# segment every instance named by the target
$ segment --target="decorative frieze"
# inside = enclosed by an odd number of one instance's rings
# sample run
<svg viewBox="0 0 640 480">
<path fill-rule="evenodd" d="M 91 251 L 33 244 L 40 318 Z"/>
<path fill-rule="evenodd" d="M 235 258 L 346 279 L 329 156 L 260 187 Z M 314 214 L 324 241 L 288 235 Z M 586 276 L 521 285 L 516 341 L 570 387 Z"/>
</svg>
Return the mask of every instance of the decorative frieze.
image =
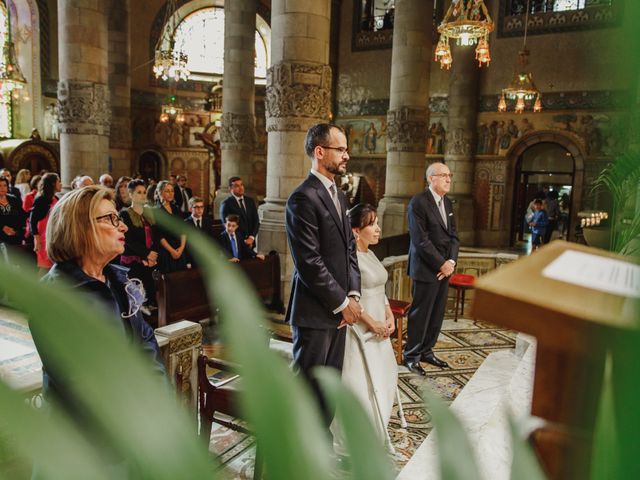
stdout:
<svg viewBox="0 0 640 480">
<path fill-rule="evenodd" d="M 448 155 L 470 156 L 472 148 L 472 132 L 469 132 L 462 128 L 458 127 L 453 129 L 449 133 L 445 147 L 445 154 Z"/>
<path fill-rule="evenodd" d="M 590 5 L 586 8 L 563 11 L 538 12 L 529 15 L 527 34 L 531 35 L 612 27 L 620 24 L 622 17 L 623 2 L 617 0 L 609 5 Z M 507 15 L 503 13 L 513 9 L 506 8 L 505 3 L 514 0 L 501 0 L 500 11 L 498 22 L 498 37 L 505 37 L 520 36 L 524 34 L 525 15 Z"/>
<path fill-rule="evenodd" d="M 98 135 L 109 136 L 110 132 L 111 110 L 110 106 L 108 85 L 104 84 L 86 81 L 60 80 L 58 84 L 58 97 L 57 110 L 60 133 L 75 134 Z"/>
<path fill-rule="evenodd" d="M 256 140 L 255 129 L 255 116 L 252 114 L 242 114 L 227 112 L 222 114 L 222 124 L 220 130 L 221 149 L 226 150 L 252 150 Z"/>
<path fill-rule="evenodd" d="M 296 119 L 305 118 L 314 122 L 320 120 L 329 120 L 331 113 L 330 107 L 331 93 L 331 68 L 327 65 L 307 63 L 281 62 L 269 68 L 267 74 L 266 104 L 267 131 L 282 131 L 302 129 L 302 124 Z"/>
<path fill-rule="evenodd" d="M 387 114 L 387 151 L 394 152 L 425 152 L 427 129 L 426 122 L 427 108 L 402 107 L 396 110 L 389 110 Z"/>
</svg>

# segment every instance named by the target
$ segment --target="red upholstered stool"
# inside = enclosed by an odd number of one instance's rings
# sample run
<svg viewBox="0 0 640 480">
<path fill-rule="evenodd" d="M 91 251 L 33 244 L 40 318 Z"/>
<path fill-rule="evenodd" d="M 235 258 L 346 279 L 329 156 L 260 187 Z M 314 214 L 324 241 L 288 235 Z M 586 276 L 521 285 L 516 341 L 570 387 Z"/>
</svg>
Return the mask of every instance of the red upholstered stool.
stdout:
<svg viewBox="0 0 640 480">
<path fill-rule="evenodd" d="M 460 301 L 462 301 L 461 311 L 460 316 L 464 315 L 464 310 L 465 294 L 466 290 L 474 288 L 475 276 L 471 275 L 463 274 L 453 274 L 449 282 L 449 286 L 456 289 L 456 297 L 454 321 L 458 321 L 458 312 Z"/>
<path fill-rule="evenodd" d="M 389 299 L 389 305 L 396 322 L 396 339 L 395 350 L 396 360 L 398 364 L 402 363 L 403 340 L 405 328 L 403 320 L 407 315 L 411 304 L 409 302 L 392 299 Z"/>
</svg>

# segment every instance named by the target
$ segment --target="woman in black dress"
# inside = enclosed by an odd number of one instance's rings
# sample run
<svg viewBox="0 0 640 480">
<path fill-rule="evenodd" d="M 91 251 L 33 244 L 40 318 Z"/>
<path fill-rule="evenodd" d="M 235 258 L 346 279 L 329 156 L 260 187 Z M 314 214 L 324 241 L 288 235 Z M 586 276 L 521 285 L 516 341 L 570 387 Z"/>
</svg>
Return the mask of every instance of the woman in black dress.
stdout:
<svg viewBox="0 0 640 480">
<path fill-rule="evenodd" d="M 154 236 L 158 241 L 159 246 L 158 269 L 163 273 L 167 273 L 175 271 L 182 270 L 187 268 L 187 259 L 185 253 L 186 239 L 185 235 L 176 236 L 156 223 L 154 229 Z M 157 186 L 158 203 L 154 210 L 154 215 L 172 215 L 176 220 L 183 221 L 182 214 L 173 201 L 174 197 L 174 188 L 172 184 L 163 179 Z"/>
<path fill-rule="evenodd" d="M 125 235 L 125 247 L 124 252 L 120 257 L 120 264 L 129 268 L 128 278 L 137 278 L 141 280 L 146 291 L 148 304 L 155 305 L 155 286 L 152 274 L 156 267 L 158 259 L 158 246 L 154 238 L 152 230 L 152 214 L 146 206 L 146 187 L 143 180 L 133 180 L 128 183 L 129 196 L 131 200 L 131 206 L 126 207 L 119 212 L 121 219 L 129 227 Z"/>
</svg>

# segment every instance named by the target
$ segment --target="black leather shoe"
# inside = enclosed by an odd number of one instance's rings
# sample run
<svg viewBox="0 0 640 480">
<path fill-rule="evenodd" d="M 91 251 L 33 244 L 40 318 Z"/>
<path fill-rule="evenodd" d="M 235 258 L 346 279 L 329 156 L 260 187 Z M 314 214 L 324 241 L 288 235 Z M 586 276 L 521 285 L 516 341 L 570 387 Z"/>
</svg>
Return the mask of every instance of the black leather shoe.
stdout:
<svg viewBox="0 0 640 480">
<path fill-rule="evenodd" d="M 432 354 L 422 355 L 421 360 L 426 362 L 432 365 L 442 368 L 448 368 L 449 366 L 447 362 L 439 359 L 433 354 L 431 353 Z"/>
<path fill-rule="evenodd" d="M 426 372 L 422 367 L 419 362 L 412 362 L 404 361 L 403 364 L 407 369 L 413 373 L 423 376 L 425 376 Z"/>
</svg>

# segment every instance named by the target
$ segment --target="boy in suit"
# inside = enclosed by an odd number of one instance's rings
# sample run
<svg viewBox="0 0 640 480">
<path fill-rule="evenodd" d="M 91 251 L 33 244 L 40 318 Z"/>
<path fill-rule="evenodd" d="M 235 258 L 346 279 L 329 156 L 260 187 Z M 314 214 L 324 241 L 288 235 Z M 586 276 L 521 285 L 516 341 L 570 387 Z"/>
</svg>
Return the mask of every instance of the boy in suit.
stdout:
<svg viewBox="0 0 640 480">
<path fill-rule="evenodd" d="M 239 215 L 231 214 L 225 218 L 225 230 L 218 238 L 219 243 L 229 256 L 229 261 L 233 263 L 237 263 L 243 260 L 251 258 L 257 258 L 264 261 L 265 256 L 261 254 L 256 254 L 244 241 L 244 237 L 238 229 L 240 221 Z"/>
</svg>

